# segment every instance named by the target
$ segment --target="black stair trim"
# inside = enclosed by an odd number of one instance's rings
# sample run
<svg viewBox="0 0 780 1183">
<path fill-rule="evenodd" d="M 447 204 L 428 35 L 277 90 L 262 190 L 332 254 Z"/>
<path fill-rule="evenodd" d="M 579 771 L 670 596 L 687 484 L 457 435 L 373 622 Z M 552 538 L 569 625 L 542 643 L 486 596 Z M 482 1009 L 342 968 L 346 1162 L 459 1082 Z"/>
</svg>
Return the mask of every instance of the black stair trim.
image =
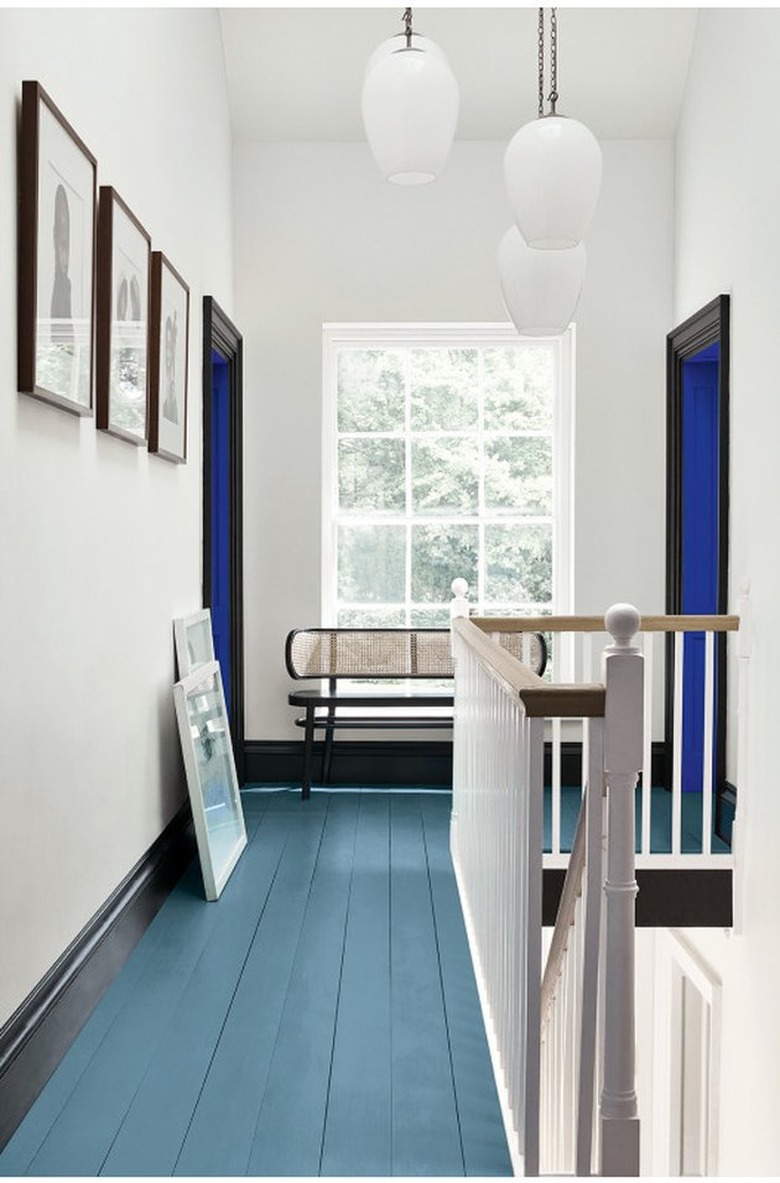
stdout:
<svg viewBox="0 0 780 1183">
<path fill-rule="evenodd" d="M 731 927 L 733 923 L 733 878 L 731 869 L 703 868 L 665 868 L 661 869 L 637 869 L 636 876 L 638 891 L 636 902 L 636 927 Z M 543 870 L 543 925 L 553 927 L 566 872 L 558 868 Z"/>
<path fill-rule="evenodd" d="M 0 1149 L 5 1146 L 175 884 L 196 853 L 188 800 L 171 822 L 0 1030 Z"/>
</svg>

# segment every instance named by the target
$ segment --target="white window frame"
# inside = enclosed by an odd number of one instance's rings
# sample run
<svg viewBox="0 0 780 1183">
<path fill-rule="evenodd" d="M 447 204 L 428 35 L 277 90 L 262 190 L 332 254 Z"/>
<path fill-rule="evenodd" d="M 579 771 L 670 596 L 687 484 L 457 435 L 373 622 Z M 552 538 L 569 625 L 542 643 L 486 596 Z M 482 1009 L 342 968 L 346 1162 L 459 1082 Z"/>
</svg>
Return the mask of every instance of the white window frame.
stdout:
<svg viewBox="0 0 780 1183">
<path fill-rule="evenodd" d="M 322 501 L 321 572 L 321 619 L 325 625 L 336 624 L 337 588 L 336 584 L 338 487 L 337 473 L 337 355 L 340 348 L 459 348 L 501 346 L 522 344 L 552 347 L 555 364 L 553 442 L 553 613 L 564 614 L 573 612 L 573 556 L 574 526 L 575 328 L 573 324 L 561 335 L 519 338 L 515 327 L 507 323 L 327 323 L 323 325 Z"/>
</svg>

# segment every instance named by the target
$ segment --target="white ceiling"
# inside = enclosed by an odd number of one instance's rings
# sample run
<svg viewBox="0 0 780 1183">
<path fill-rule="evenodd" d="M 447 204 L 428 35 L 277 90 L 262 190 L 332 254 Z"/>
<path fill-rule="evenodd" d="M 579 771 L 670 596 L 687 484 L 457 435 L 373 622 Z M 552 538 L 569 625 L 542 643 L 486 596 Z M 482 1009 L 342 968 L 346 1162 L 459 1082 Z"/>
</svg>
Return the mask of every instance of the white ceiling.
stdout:
<svg viewBox="0 0 780 1183">
<path fill-rule="evenodd" d="M 288 7 L 220 9 L 234 136 L 236 140 L 363 140 L 360 94 L 366 61 L 377 44 L 402 29 L 402 6 L 395 8 L 312 8 Z M 684 88 L 698 10 L 689 8 L 575 8 L 558 9 L 558 111 L 584 121 L 599 138 L 664 138 L 674 135 Z M 517 128 L 537 114 L 537 8 L 470 8 L 414 8 L 414 29 L 436 41 L 446 54 L 461 89 L 458 138 L 508 140 Z"/>
</svg>

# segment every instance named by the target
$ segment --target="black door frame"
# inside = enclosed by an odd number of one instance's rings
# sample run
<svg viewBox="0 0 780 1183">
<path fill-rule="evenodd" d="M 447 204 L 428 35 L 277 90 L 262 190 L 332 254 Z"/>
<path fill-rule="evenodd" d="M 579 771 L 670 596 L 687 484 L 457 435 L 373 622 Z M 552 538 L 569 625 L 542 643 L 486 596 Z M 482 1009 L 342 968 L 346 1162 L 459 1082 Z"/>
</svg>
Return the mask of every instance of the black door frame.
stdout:
<svg viewBox="0 0 780 1183">
<path fill-rule="evenodd" d="M 719 443 L 718 466 L 718 579 L 717 612 L 725 615 L 728 610 L 729 517 L 729 449 L 730 297 L 722 293 L 667 335 L 667 394 L 666 533 L 666 612 L 678 615 L 682 610 L 682 571 L 683 425 L 683 379 L 684 363 L 710 345 L 719 343 L 718 393 Z M 719 827 L 720 801 L 726 786 L 726 728 L 727 688 L 726 633 L 716 637 L 716 666 L 718 685 L 715 762 L 716 808 L 716 831 Z M 670 634 L 667 638 L 666 665 L 666 699 L 667 773 L 671 768 L 671 742 L 673 709 L 674 657 L 673 638 Z"/>
<path fill-rule="evenodd" d="M 204 296 L 203 301 L 203 578 L 202 596 L 204 607 L 211 607 L 211 493 L 212 471 L 211 457 L 212 435 L 212 352 L 217 351 L 227 363 L 229 378 L 229 476 L 230 536 L 229 540 L 230 618 L 230 668 L 231 734 L 239 786 L 245 782 L 244 724 L 244 641 L 243 584 L 243 337 L 212 297 Z"/>
</svg>

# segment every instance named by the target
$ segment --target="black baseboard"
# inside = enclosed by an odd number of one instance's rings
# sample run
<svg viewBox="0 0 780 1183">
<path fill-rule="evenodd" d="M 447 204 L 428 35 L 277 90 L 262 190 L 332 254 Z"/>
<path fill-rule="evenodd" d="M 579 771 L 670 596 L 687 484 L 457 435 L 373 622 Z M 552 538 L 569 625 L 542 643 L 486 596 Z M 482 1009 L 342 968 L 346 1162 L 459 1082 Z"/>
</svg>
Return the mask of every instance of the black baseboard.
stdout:
<svg viewBox="0 0 780 1183">
<path fill-rule="evenodd" d="M 452 786 L 452 741 L 336 741 L 333 745 L 331 783 L 337 785 L 372 784 L 431 785 Z M 244 747 L 245 784 L 300 783 L 303 753 L 303 741 L 248 741 Z M 561 744 L 561 775 L 563 785 L 579 785 L 581 781 L 581 742 L 566 742 Z M 659 743 L 653 745 L 653 784 L 664 784 L 665 746 Z M 314 784 L 320 784 L 323 741 L 314 742 Z M 551 778 L 551 745 L 546 743 L 544 778 L 549 785 Z"/>
<path fill-rule="evenodd" d="M 190 807 L 188 801 L 165 830 L 0 1030 L 0 1150 L 6 1144 L 51 1075 L 195 853 Z"/>
<path fill-rule="evenodd" d="M 452 741 L 341 741 L 334 742 L 330 783 L 337 785 L 438 785 L 444 788 L 452 788 Z M 245 744 L 245 783 L 285 783 L 300 784 L 302 767 L 303 743 L 295 741 L 250 741 Z M 323 742 L 314 743 L 313 782 L 315 786 L 321 783 Z"/>
</svg>

